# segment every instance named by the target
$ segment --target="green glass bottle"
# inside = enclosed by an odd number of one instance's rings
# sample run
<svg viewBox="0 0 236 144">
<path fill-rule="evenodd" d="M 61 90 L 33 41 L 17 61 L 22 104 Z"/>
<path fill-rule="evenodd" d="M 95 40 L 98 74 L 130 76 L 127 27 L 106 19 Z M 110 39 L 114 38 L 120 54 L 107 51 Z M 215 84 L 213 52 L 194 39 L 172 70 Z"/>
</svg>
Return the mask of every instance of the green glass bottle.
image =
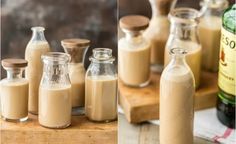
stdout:
<svg viewBox="0 0 236 144">
<path fill-rule="evenodd" d="M 236 84 L 236 32 L 236 3 L 225 10 L 222 17 L 221 41 L 220 52 L 219 69 L 218 78 L 218 82 L 219 90 L 217 104 L 217 116 L 220 121 L 225 125 L 231 128 L 235 128 L 235 112 Z"/>
</svg>

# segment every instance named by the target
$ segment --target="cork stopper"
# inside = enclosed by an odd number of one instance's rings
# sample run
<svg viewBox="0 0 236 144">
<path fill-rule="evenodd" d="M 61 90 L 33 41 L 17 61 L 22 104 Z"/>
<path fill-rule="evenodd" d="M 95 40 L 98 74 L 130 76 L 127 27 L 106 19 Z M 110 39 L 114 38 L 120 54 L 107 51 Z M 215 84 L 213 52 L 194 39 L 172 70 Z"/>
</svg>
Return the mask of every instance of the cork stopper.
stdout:
<svg viewBox="0 0 236 144">
<path fill-rule="evenodd" d="M 127 15 L 129 16 L 125 16 L 120 19 L 119 23 L 121 28 L 133 31 L 139 31 L 144 30 L 148 27 L 149 23 L 149 18 L 148 18 L 144 16 L 138 15 Z"/>
<path fill-rule="evenodd" d="M 3 67 L 16 68 L 22 68 L 27 66 L 28 62 L 26 60 L 22 59 L 3 59 L 2 61 L 2 65 Z"/>
<path fill-rule="evenodd" d="M 90 40 L 84 39 L 79 39 L 73 38 L 75 39 L 65 39 L 61 41 L 61 44 L 64 49 L 64 51 L 70 55 L 71 57 L 71 61 L 69 62 L 74 63 L 78 63 L 83 61 L 83 58 L 85 50 L 89 47 L 90 43 Z"/>
<path fill-rule="evenodd" d="M 151 5 L 155 7 L 156 11 L 161 15 L 168 15 L 168 14 L 170 11 L 173 1 L 176 1 L 174 0 L 150 0 Z"/>
</svg>

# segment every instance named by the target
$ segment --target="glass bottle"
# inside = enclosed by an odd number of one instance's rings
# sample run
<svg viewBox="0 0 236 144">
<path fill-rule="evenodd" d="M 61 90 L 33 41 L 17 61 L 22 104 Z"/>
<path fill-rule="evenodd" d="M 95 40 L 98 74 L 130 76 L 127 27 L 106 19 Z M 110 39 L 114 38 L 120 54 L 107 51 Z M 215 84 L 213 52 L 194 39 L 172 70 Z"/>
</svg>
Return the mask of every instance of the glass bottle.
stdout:
<svg viewBox="0 0 236 144">
<path fill-rule="evenodd" d="M 151 53 L 150 57 L 151 63 L 151 70 L 155 72 L 160 72 L 163 70 L 164 60 L 164 55 L 165 47 L 169 34 L 169 27 L 170 25 L 167 16 L 172 6 L 173 7 L 175 4 L 176 0 L 149 0 L 152 10 L 152 17 L 150 21 L 150 25 L 149 26 L 144 33 L 144 37 L 149 40 L 150 40 L 152 46 L 151 47 Z"/>
<path fill-rule="evenodd" d="M 0 88 L 1 108 L 1 114 L 3 119 L 7 121 L 17 122 L 22 121 L 26 121 L 28 118 L 28 89 L 29 85 L 28 80 L 27 80 L 21 76 L 24 70 L 27 65 L 27 61 L 23 59 L 5 59 L 3 60 L 2 61 L 2 65 L 7 72 L 7 78 L 4 79 L 0 81 Z"/>
<path fill-rule="evenodd" d="M 57 52 L 51 52 L 42 56 L 42 60 L 44 64 L 43 69 L 43 74 L 39 89 L 39 122 L 42 126 L 50 128 L 64 128 L 68 127 L 71 123 L 71 108 L 72 110 L 71 101 L 71 86 L 68 69 L 68 62 L 70 61 L 70 57 L 68 54 Z"/>
<path fill-rule="evenodd" d="M 221 31 L 220 33 L 221 25 L 221 16 L 224 10 L 228 5 L 228 1 L 226 0 L 204 0 L 201 2 L 203 13 L 203 14 L 200 20 L 199 27 L 199 36 L 202 47 L 202 51 L 203 53 L 202 57 L 204 61 L 201 66 L 206 70 L 214 72 L 217 72 L 218 68 L 219 55 L 220 43 L 220 37 Z"/>
<path fill-rule="evenodd" d="M 235 115 L 236 93 L 236 80 L 235 82 L 236 76 L 236 16 L 235 18 L 236 12 L 236 3 L 225 10 L 222 17 L 221 39 L 220 56 L 219 64 L 218 83 L 219 88 L 217 104 L 217 115 L 219 120 L 225 125 L 231 128 L 235 128 Z"/>
<path fill-rule="evenodd" d="M 93 51 L 93 56 L 90 57 L 91 64 L 89 66 L 86 73 L 85 92 L 85 113 L 89 120 L 101 122 L 108 122 L 116 119 L 117 117 L 117 74 L 115 66 L 113 63 L 115 59 L 112 55 L 112 50 L 107 48 L 95 48 Z"/>
<path fill-rule="evenodd" d="M 46 53 L 50 51 L 50 48 L 48 43 L 45 38 L 44 34 L 44 30 L 46 30 L 42 27 L 33 27 L 30 29 L 34 32 L 33 33 L 31 40 L 28 43 L 25 52 L 25 58 L 28 62 L 28 66 L 26 69 L 25 75 L 26 77 L 29 81 L 29 98 L 28 109 L 30 113 L 34 114 L 38 114 L 38 94 L 39 86 L 43 71 L 43 64 L 41 60 L 41 56 Z"/>
<path fill-rule="evenodd" d="M 193 130 L 194 108 L 194 100 L 193 102 L 195 90 L 194 85 L 194 77 L 192 72 L 190 68 L 187 64 L 185 60 L 186 50 L 183 48 L 172 48 L 170 51 L 171 59 L 170 63 L 166 67 L 162 73 L 160 81 L 160 144 L 193 144 Z"/>
<path fill-rule="evenodd" d="M 171 11 L 168 16 L 171 23 L 171 31 L 166 45 L 165 54 L 165 66 L 168 64 L 171 58 L 169 53 L 172 48 L 175 47 L 182 47 L 187 50 L 186 61 L 187 63 L 191 69 L 194 75 L 196 88 L 199 88 L 198 87 L 200 83 L 201 61 L 201 55 L 202 51 L 201 44 L 200 44 L 197 32 L 197 28 L 199 21 L 199 11 L 196 10 L 191 8 L 176 8 L 172 10 Z"/>
<path fill-rule="evenodd" d="M 126 16 L 121 18 L 120 21 L 120 26 L 124 32 L 125 33 L 125 37 L 120 39 L 118 43 L 118 56 L 119 76 L 122 82 L 127 85 L 129 86 L 136 87 L 143 87 L 149 84 L 150 78 L 150 42 L 145 39 L 142 35 L 143 30 L 145 30 L 148 26 L 149 20 L 147 17 L 136 15 L 129 15 L 131 16 Z"/>
<path fill-rule="evenodd" d="M 65 39 L 61 41 L 61 43 L 66 53 L 70 54 L 71 58 L 71 60 L 68 66 L 69 70 L 69 74 L 72 88 L 72 115 L 77 115 L 84 114 L 85 93 L 85 69 L 83 64 L 84 54 L 90 44 L 90 41 L 86 39 Z"/>
</svg>

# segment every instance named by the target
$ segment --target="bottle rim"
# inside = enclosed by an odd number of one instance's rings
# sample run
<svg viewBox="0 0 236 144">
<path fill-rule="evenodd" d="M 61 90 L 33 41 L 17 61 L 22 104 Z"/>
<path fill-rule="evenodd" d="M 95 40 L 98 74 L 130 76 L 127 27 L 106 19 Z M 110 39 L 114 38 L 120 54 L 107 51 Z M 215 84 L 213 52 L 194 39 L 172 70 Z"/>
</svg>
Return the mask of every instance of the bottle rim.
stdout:
<svg viewBox="0 0 236 144">
<path fill-rule="evenodd" d="M 187 54 L 187 50 L 183 48 L 179 47 L 174 47 L 176 48 L 172 48 L 170 51 L 170 55 L 182 55 L 183 56 Z"/>
<path fill-rule="evenodd" d="M 93 50 L 93 54 L 94 55 L 90 56 L 89 60 L 91 61 L 104 62 L 112 62 L 116 59 L 112 56 L 112 49 L 108 48 L 94 48 Z"/>
<path fill-rule="evenodd" d="M 197 25 L 199 23 L 200 17 L 200 12 L 197 10 L 192 8 L 182 7 L 180 8 L 176 8 L 172 9 L 168 15 L 168 17 L 171 23 L 177 23 L 191 25 Z"/>
<path fill-rule="evenodd" d="M 41 56 L 42 61 L 46 63 L 62 64 L 68 63 L 71 59 L 71 56 L 69 54 L 60 52 L 49 52 Z"/>
<path fill-rule="evenodd" d="M 40 26 L 34 26 L 36 27 L 31 27 L 31 30 L 34 31 L 44 31 L 46 29 L 44 27 Z"/>
<path fill-rule="evenodd" d="M 89 47 L 91 42 L 89 41 L 91 40 L 79 38 L 68 38 L 70 39 L 65 39 L 61 40 L 61 45 L 65 48 L 85 48 Z"/>
</svg>

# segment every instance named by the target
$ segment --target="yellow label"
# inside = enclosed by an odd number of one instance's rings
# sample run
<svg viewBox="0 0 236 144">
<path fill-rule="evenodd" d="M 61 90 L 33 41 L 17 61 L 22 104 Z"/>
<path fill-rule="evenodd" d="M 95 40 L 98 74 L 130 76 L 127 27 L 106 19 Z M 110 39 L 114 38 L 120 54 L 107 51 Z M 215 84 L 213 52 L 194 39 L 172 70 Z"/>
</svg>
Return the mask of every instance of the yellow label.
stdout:
<svg viewBox="0 0 236 144">
<path fill-rule="evenodd" d="M 227 93 L 234 95 L 236 95 L 235 89 L 236 85 L 236 80 L 235 82 L 236 76 L 236 35 L 226 30 L 222 27 L 221 32 L 221 41 L 220 52 L 219 69 L 218 84 L 221 89 Z"/>
</svg>

